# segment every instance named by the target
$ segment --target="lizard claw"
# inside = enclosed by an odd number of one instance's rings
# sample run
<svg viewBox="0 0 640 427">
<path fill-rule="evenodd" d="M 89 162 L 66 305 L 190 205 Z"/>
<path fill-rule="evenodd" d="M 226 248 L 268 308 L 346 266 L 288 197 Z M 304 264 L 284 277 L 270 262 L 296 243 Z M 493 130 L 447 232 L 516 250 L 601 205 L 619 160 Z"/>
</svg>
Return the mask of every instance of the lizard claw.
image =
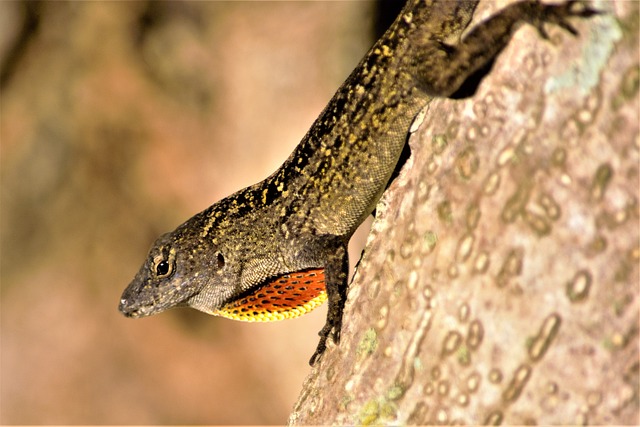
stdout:
<svg viewBox="0 0 640 427">
<path fill-rule="evenodd" d="M 559 20 L 558 25 L 567 31 L 574 36 L 576 36 L 578 35 L 578 31 L 576 30 L 574 26 L 573 26 L 569 23 L 565 21 L 560 21 Z"/>
<path fill-rule="evenodd" d="M 339 344 L 340 339 L 341 323 L 341 319 L 337 321 L 337 324 L 332 324 L 334 323 L 328 321 L 318 334 L 321 337 L 314 353 L 310 359 L 309 363 L 312 367 L 318 359 L 324 352 L 326 349 L 326 343 L 328 338 L 331 337 L 335 344 Z M 336 322 L 334 318 L 333 322 Z"/>
<path fill-rule="evenodd" d="M 326 348 L 326 337 L 321 337 L 321 338 L 315 351 L 311 358 L 310 357 L 309 364 L 310 366 L 314 366 L 319 357 L 320 357 Z"/>
<path fill-rule="evenodd" d="M 586 4 L 581 0 L 568 0 L 568 8 L 570 9 L 576 4 L 581 6 L 579 10 L 571 11 L 571 16 L 584 17 L 590 17 L 596 15 L 604 14 L 606 12 L 601 10 L 592 8 Z"/>
<path fill-rule="evenodd" d="M 311 358 L 310 357 L 309 364 L 312 366 L 314 366 L 319 357 L 323 354 L 326 349 L 326 342 L 331 332 L 331 328 L 329 324 L 326 324 L 319 333 L 320 339 L 317 346 L 315 351 Z"/>
</svg>

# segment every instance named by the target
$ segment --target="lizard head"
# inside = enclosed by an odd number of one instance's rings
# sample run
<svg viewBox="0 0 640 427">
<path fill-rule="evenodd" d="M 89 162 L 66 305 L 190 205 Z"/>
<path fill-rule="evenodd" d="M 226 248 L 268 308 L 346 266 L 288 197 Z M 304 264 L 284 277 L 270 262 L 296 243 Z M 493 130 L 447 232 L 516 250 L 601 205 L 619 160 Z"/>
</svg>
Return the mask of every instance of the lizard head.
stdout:
<svg viewBox="0 0 640 427">
<path fill-rule="evenodd" d="M 208 314 L 244 321 L 270 321 L 296 317 L 314 309 L 326 299 L 324 269 L 316 265 L 304 265 L 297 269 L 282 268 L 284 261 L 278 259 L 278 248 L 269 244 L 269 239 L 265 244 L 255 245 L 261 238 L 251 233 L 265 228 L 253 221 L 211 221 L 218 218 L 216 210 L 208 210 L 196 215 L 173 231 L 158 238 L 149 251 L 146 261 L 121 296 L 119 309 L 125 316 L 135 318 L 156 314 L 173 307 L 190 307 Z M 229 208 L 224 199 L 220 204 L 223 210 Z M 245 227 L 246 222 L 254 227 Z M 228 228 L 239 223 L 239 227 Z"/>
<path fill-rule="evenodd" d="M 225 264 L 225 257 L 219 252 L 209 246 L 203 248 L 203 242 L 186 235 L 183 227 L 179 227 L 176 231 L 165 234 L 158 238 L 150 250 L 146 260 L 132 281 L 124 291 L 120 300 L 119 309 L 125 316 L 134 318 L 147 316 L 161 312 L 173 307 L 189 305 L 188 301 L 200 292 L 216 274 L 221 272 Z"/>
</svg>

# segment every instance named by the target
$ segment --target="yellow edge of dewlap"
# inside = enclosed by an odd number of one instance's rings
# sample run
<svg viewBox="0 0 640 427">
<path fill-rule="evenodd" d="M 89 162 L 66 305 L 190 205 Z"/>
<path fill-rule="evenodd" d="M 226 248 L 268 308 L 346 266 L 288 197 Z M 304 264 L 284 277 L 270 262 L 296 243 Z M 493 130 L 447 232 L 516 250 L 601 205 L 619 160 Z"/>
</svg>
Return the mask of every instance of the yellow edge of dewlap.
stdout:
<svg viewBox="0 0 640 427">
<path fill-rule="evenodd" d="M 249 322 L 265 322 L 276 321 L 295 318 L 308 313 L 324 303 L 327 298 L 326 292 L 322 291 L 319 295 L 305 303 L 296 307 L 275 311 L 258 311 L 239 313 L 232 309 L 226 309 L 224 308 L 213 312 L 212 314 L 234 320 Z"/>
</svg>

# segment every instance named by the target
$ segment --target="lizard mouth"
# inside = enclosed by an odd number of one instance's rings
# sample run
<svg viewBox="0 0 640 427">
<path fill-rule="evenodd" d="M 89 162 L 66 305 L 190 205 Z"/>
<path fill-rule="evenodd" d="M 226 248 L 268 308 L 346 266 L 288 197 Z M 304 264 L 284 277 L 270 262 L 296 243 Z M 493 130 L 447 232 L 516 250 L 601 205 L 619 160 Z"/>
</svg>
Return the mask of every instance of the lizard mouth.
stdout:
<svg viewBox="0 0 640 427">
<path fill-rule="evenodd" d="M 222 316 L 230 319 L 249 322 L 274 321 L 298 317 L 311 311 L 321 305 L 327 299 L 325 283 L 324 269 L 309 269 L 298 272 L 278 276 L 268 281 L 257 290 L 245 295 L 236 298 L 211 314 Z"/>
<path fill-rule="evenodd" d="M 128 299 L 122 298 L 119 303 L 118 310 L 125 316 L 129 318 L 139 318 L 148 316 L 152 314 L 159 312 L 158 307 L 153 305 L 154 304 L 146 305 L 132 304 Z"/>
<path fill-rule="evenodd" d="M 127 299 L 122 298 L 119 304 L 118 309 L 121 313 L 127 317 L 133 318 L 144 317 L 143 311 L 143 307 L 137 307 L 130 305 Z"/>
</svg>

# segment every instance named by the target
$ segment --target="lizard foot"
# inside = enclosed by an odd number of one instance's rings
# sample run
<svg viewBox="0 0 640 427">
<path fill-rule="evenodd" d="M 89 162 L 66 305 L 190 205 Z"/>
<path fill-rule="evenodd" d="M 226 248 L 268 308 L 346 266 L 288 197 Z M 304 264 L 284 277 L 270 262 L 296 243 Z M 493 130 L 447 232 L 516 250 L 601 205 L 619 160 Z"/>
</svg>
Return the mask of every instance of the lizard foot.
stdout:
<svg viewBox="0 0 640 427">
<path fill-rule="evenodd" d="M 581 0 L 569 0 L 561 4 L 543 4 L 538 1 L 535 2 L 535 9 L 531 15 L 531 19 L 530 23 L 535 27 L 542 38 L 549 39 L 548 33 L 546 31 L 545 24 L 554 24 L 559 26 L 575 36 L 579 33 L 574 26 L 568 20 L 568 18 L 577 17 L 587 18 L 596 15 L 602 14 L 605 12 L 590 7 Z"/>
</svg>

